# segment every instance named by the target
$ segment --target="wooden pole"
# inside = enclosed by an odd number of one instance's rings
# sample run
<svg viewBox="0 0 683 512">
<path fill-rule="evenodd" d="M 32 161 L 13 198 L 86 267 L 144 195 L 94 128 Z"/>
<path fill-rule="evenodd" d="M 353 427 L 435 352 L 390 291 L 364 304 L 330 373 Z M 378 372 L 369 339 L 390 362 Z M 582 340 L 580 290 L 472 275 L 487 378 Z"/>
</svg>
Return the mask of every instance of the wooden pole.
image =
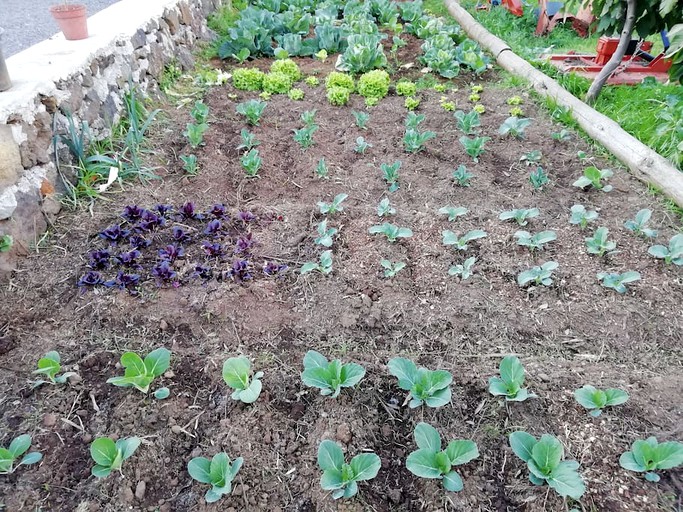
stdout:
<svg viewBox="0 0 683 512">
<path fill-rule="evenodd" d="M 540 95 L 554 99 L 560 105 L 569 109 L 574 118 L 585 132 L 608 150 L 619 160 L 635 173 L 637 177 L 655 186 L 679 206 L 683 208 L 683 173 L 674 167 L 672 163 L 623 130 L 619 124 L 598 112 L 574 96 L 549 77 L 515 54 L 504 41 L 490 33 L 454 0 L 444 0 L 447 9 L 468 35 L 493 55 L 499 65 L 509 72 L 528 80 Z"/>
</svg>

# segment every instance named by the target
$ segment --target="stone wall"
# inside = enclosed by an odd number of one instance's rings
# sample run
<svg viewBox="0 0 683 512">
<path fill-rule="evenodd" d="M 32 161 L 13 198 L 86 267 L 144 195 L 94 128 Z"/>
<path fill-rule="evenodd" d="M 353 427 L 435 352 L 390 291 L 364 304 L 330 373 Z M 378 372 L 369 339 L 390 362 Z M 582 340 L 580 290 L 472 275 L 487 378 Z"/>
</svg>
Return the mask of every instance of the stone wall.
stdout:
<svg viewBox="0 0 683 512">
<path fill-rule="evenodd" d="M 47 228 L 47 221 L 61 209 L 56 190 L 61 189 L 56 169 L 53 140 L 55 133 L 63 133 L 66 125 L 64 113 L 71 112 L 76 122 L 86 121 L 94 139 L 106 137 L 112 124 L 119 119 L 123 106 L 123 97 L 132 81 L 140 91 L 150 93 L 157 90 L 157 83 L 167 64 L 174 61 L 185 70 L 193 67 L 192 47 L 197 40 L 211 38 L 205 18 L 222 4 L 224 0 L 122 0 L 88 19 L 90 37 L 82 41 L 67 41 L 59 34 L 8 59 L 7 64 L 13 84 L 12 89 L 0 93 L 0 235 L 9 234 L 15 239 L 12 251 L 0 254 L 0 273 L 13 269 L 19 255 L 28 253 L 31 242 L 38 239 Z"/>
</svg>

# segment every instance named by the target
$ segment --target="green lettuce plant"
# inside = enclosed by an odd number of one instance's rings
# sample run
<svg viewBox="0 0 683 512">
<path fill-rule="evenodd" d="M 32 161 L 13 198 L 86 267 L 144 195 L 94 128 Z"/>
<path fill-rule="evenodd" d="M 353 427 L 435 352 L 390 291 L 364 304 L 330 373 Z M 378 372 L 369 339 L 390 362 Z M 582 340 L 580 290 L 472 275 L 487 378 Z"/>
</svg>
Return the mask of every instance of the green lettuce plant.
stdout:
<svg viewBox="0 0 683 512">
<path fill-rule="evenodd" d="M 514 237 L 517 238 L 517 245 L 528 247 L 531 251 L 543 249 L 546 244 L 557 239 L 557 235 L 554 231 L 548 230 L 533 234 L 533 235 L 526 231 L 518 231 L 514 233 Z"/>
<path fill-rule="evenodd" d="M 380 202 L 377 207 L 377 212 L 378 216 L 383 217 L 396 214 L 396 209 L 391 206 L 389 199 L 385 197 Z"/>
<path fill-rule="evenodd" d="M 452 376 L 450 372 L 443 370 L 429 370 L 422 367 L 418 368 L 413 361 L 403 358 L 394 358 L 388 361 L 388 368 L 391 375 L 397 377 L 399 388 L 410 392 L 411 399 L 408 404 L 410 408 L 416 408 L 424 404 L 434 408 L 440 407 L 450 402 L 451 398 L 451 392 L 450 385 L 452 381 Z"/>
<path fill-rule="evenodd" d="M 646 227 L 652 215 L 652 210 L 648 209 L 641 209 L 636 213 L 635 218 L 625 221 L 624 227 L 628 230 L 639 236 L 642 236 L 648 238 L 653 238 L 657 236 L 657 231 Z"/>
<path fill-rule="evenodd" d="M 590 415 L 594 417 L 600 416 L 604 408 L 623 404 L 628 400 L 629 396 L 625 391 L 613 388 L 602 390 L 590 385 L 586 385 L 574 391 L 574 398 L 580 405 L 587 409 Z"/>
<path fill-rule="evenodd" d="M 33 387 L 37 387 L 44 384 L 62 384 L 66 383 L 69 377 L 77 375 L 76 372 L 65 372 L 60 375 L 58 375 L 61 370 L 61 359 L 59 353 L 55 351 L 49 351 L 38 361 L 37 365 L 38 369 L 33 371 L 34 374 L 39 374 L 45 376 L 48 380 L 39 379 L 33 383 Z"/>
<path fill-rule="evenodd" d="M 251 99 L 236 106 L 236 111 L 237 113 L 246 117 L 248 124 L 258 126 L 261 117 L 268 103 L 255 99 Z"/>
<path fill-rule="evenodd" d="M 334 197 L 332 203 L 319 202 L 317 203 L 321 214 L 326 215 L 332 215 L 339 212 L 343 211 L 344 207 L 342 205 L 343 201 L 348 198 L 348 194 L 340 193 Z"/>
<path fill-rule="evenodd" d="M 328 220 L 325 219 L 319 223 L 317 229 L 318 236 L 315 240 L 316 245 L 321 245 L 328 248 L 332 246 L 333 242 L 333 237 L 337 234 L 338 230 L 335 228 L 328 228 L 327 224 Z"/>
<path fill-rule="evenodd" d="M 301 79 L 302 75 L 300 71 L 299 66 L 291 59 L 286 58 L 284 59 L 280 59 L 273 62 L 270 67 L 270 73 L 282 73 L 288 76 L 292 83 L 296 82 Z"/>
<path fill-rule="evenodd" d="M 350 98 L 351 90 L 341 87 L 332 87 L 327 90 L 326 96 L 329 103 L 335 106 L 343 106 L 347 104 Z"/>
<path fill-rule="evenodd" d="M 582 205 L 578 204 L 571 207 L 571 213 L 569 223 L 575 225 L 579 225 L 583 229 L 589 224 L 587 223 L 597 219 L 599 215 L 596 211 L 592 210 L 588 210 Z"/>
<path fill-rule="evenodd" d="M 472 270 L 476 261 L 476 257 L 470 257 L 465 260 L 462 264 L 456 264 L 451 266 L 448 271 L 448 274 L 452 276 L 459 276 L 463 281 L 467 279 L 472 276 L 473 272 Z"/>
<path fill-rule="evenodd" d="M 663 259 L 666 264 L 672 264 L 679 266 L 683 265 L 683 234 L 677 234 L 670 239 L 668 247 L 663 245 L 654 245 L 648 249 L 648 253 L 658 259 Z"/>
<path fill-rule="evenodd" d="M 540 210 L 537 208 L 532 208 L 530 209 L 516 209 L 504 211 L 499 215 L 499 219 L 504 221 L 509 220 L 513 220 L 517 222 L 520 226 L 524 226 L 528 224 L 528 219 L 536 217 L 540 214 Z"/>
<path fill-rule="evenodd" d="M 592 237 L 586 237 L 585 241 L 588 253 L 603 256 L 606 254 L 615 252 L 616 246 L 616 242 L 608 240 L 609 230 L 605 227 L 598 227 Z"/>
<path fill-rule="evenodd" d="M 603 287 L 613 289 L 619 293 L 624 293 L 628 290 L 626 284 L 638 281 L 641 277 L 639 272 L 635 271 L 628 271 L 623 273 L 615 273 L 601 272 L 597 274 L 597 277 Z"/>
<path fill-rule="evenodd" d="M 456 185 L 463 187 L 469 187 L 471 184 L 471 179 L 475 176 L 469 172 L 466 166 L 461 164 L 452 174 L 452 177 Z"/>
<path fill-rule="evenodd" d="M 7 448 L 0 447 L 0 474 L 8 474 L 12 473 L 21 465 L 28 465 L 38 463 L 42 458 L 42 454 L 36 451 L 28 453 L 15 465 L 15 463 L 23 454 L 27 452 L 32 442 L 31 436 L 27 434 L 23 434 L 18 436 L 12 440 Z"/>
<path fill-rule="evenodd" d="M 385 223 L 378 225 L 371 226 L 368 231 L 371 234 L 384 234 L 389 242 L 395 242 L 399 238 L 407 238 L 412 236 L 413 234 L 412 230 L 408 228 L 402 228 L 390 223 Z"/>
<path fill-rule="evenodd" d="M 399 96 L 414 96 L 417 91 L 416 84 L 412 82 L 408 81 L 399 81 L 395 87 L 396 94 Z"/>
<path fill-rule="evenodd" d="M 621 455 L 619 460 L 621 467 L 630 471 L 645 473 L 645 479 L 651 482 L 659 482 L 660 476 L 654 471 L 671 469 L 683 465 L 683 443 L 673 441 L 667 442 L 659 443 L 655 437 L 650 437 L 645 440 L 636 440 L 633 444 L 631 450 L 626 452 Z"/>
<path fill-rule="evenodd" d="M 331 250 L 327 250 L 322 252 L 319 258 L 319 262 L 305 262 L 302 266 L 300 270 L 300 274 L 305 274 L 313 271 L 317 271 L 326 275 L 330 274 L 333 269 L 332 265 L 333 263 Z"/>
<path fill-rule="evenodd" d="M 193 479 L 201 483 L 210 484 L 211 488 L 205 493 L 205 501 L 208 503 L 213 503 L 221 499 L 223 495 L 232 493 L 232 483 L 240 469 L 243 463 L 243 458 L 239 457 L 231 462 L 229 457 L 225 452 L 220 452 L 213 456 L 212 460 L 202 457 L 196 457 L 190 460 L 187 467 L 188 472 Z"/>
<path fill-rule="evenodd" d="M 592 188 L 605 192 L 609 192 L 614 188 L 610 185 L 605 184 L 602 182 L 613 176 L 613 172 L 608 169 L 601 170 L 594 166 L 590 166 L 584 170 L 584 174 L 577 180 L 573 184 L 573 186 L 581 189 Z"/>
<path fill-rule="evenodd" d="M 482 230 L 472 230 L 459 237 L 453 231 L 445 230 L 442 233 L 443 240 L 442 241 L 443 245 L 448 246 L 453 246 L 456 250 L 466 251 L 469 247 L 469 242 L 486 237 L 487 233 Z"/>
<path fill-rule="evenodd" d="M 91 471 L 92 475 L 98 478 L 104 478 L 110 475 L 111 472 L 117 470 L 122 474 L 121 468 L 124 461 L 132 456 L 141 443 L 140 438 L 136 437 L 122 438 L 115 442 L 111 439 L 106 437 L 101 437 L 96 439 L 91 443 L 90 448 L 91 456 L 95 463 Z"/>
<path fill-rule="evenodd" d="M 500 377 L 493 376 L 489 378 L 489 392 L 495 396 L 504 396 L 507 401 L 523 401 L 531 397 L 535 397 L 535 395 L 528 392 L 528 389 L 523 387 L 525 380 L 525 371 L 523 366 L 517 357 L 513 356 L 507 356 L 502 359 L 499 368 Z"/>
<path fill-rule="evenodd" d="M 367 100 L 368 98 L 374 101 L 378 101 L 383 98 L 388 94 L 390 82 L 390 76 L 386 71 L 377 69 L 363 74 L 359 77 L 357 89 L 358 93 Z"/>
<path fill-rule="evenodd" d="M 392 278 L 396 276 L 402 269 L 406 267 L 406 263 L 401 261 L 392 262 L 392 261 L 385 259 L 381 259 L 380 264 L 384 270 L 384 277 L 388 278 Z"/>
<path fill-rule="evenodd" d="M 247 357 L 243 356 L 229 358 L 223 363 L 222 374 L 223 379 L 228 386 L 234 390 L 231 396 L 232 400 L 239 400 L 244 403 L 249 404 L 255 402 L 258 398 L 262 389 L 261 379 L 264 373 L 260 371 L 255 373 L 251 377 L 251 363 Z"/>
<path fill-rule="evenodd" d="M 328 90 L 335 87 L 340 87 L 348 90 L 352 93 L 355 89 L 355 83 L 353 77 L 349 74 L 336 71 L 332 71 L 327 77 L 325 81 L 325 86 Z"/>
<path fill-rule="evenodd" d="M 305 355 L 303 360 L 304 370 L 301 374 L 301 379 L 306 386 L 319 388 L 323 396 L 330 396 L 335 399 L 343 387 L 352 387 L 359 383 L 361 379 L 365 376 L 365 369 L 360 365 L 353 363 L 343 363 L 339 360 L 328 361 L 323 355 L 310 349 Z"/>
<path fill-rule="evenodd" d="M 131 352 L 127 352 L 123 354 L 120 361 L 125 370 L 123 376 L 109 378 L 106 382 L 121 387 L 133 387 L 144 393 L 147 393 L 151 384 L 155 378 L 160 376 L 169 368 L 171 353 L 168 349 L 161 347 L 150 352 L 143 360 L 138 354 Z"/>
<path fill-rule="evenodd" d="M 262 84 L 262 88 L 264 92 L 272 94 L 287 94 L 293 86 L 293 82 L 290 76 L 282 72 L 272 72 L 265 74 Z"/>
<path fill-rule="evenodd" d="M 345 462 L 343 451 L 338 444 L 330 440 L 323 440 L 319 446 L 317 459 L 319 467 L 323 472 L 320 482 L 322 490 L 331 490 L 333 499 L 350 498 L 358 493 L 358 482 L 375 478 L 381 466 L 381 459 L 375 453 L 361 453 L 352 458 L 349 464 Z"/>
<path fill-rule="evenodd" d="M 538 286 L 539 285 L 548 286 L 552 285 L 553 281 L 552 277 L 553 271 L 559 267 L 558 263 L 554 261 L 548 261 L 539 266 L 535 266 L 527 270 L 520 273 L 517 278 L 518 286 L 523 287 L 531 283 Z"/>
<path fill-rule="evenodd" d="M 255 68 L 235 68 L 232 72 L 232 81 L 233 85 L 236 89 L 250 91 L 257 91 L 261 90 L 265 73 Z"/>
<path fill-rule="evenodd" d="M 457 207 L 447 206 L 439 209 L 437 213 L 447 216 L 449 222 L 455 221 L 458 217 L 466 215 L 469 211 L 466 207 Z"/>
</svg>

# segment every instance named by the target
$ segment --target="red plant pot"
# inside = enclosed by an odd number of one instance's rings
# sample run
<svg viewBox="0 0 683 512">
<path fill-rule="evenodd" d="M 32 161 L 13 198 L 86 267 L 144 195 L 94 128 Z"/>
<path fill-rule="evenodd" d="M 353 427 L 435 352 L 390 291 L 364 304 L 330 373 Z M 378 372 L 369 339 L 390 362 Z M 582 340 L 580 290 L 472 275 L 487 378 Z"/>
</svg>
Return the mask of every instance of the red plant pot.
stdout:
<svg viewBox="0 0 683 512">
<path fill-rule="evenodd" d="M 66 40 L 79 40 L 88 38 L 86 6 L 81 4 L 54 5 L 50 7 L 50 11 L 53 17 L 57 22 Z"/>
</svg>

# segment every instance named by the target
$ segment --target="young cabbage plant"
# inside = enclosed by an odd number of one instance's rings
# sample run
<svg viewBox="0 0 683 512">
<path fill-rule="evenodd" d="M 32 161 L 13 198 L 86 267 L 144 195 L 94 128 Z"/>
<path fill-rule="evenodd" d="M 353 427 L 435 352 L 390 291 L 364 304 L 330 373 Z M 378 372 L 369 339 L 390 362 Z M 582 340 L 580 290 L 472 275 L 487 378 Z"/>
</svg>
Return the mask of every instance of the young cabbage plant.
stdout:
<svg viewBox="0 0 683 512">
<path fill-rule="evenodd" d="M 450 267 L 447 273 L 452 276 L 459 276 L 463 281 L 471 277 L 473 273 L 472 269 L 476 261 L 476 257 L 470 257 L 465 260 L 462 264 L 456 264 Z"/>
<path fill-rule="evenodd" d="M 610 185 L 604 184 L 603 181 L 608 179 L 613 176 L 613 172 L 608 169 L 601 170 L 594 166 L 589 166 L 584 171 L 584 175 L 574 182 L 573 186 L 581 189 L 592 188 L 605 192 L 609 192 L 614 188 Z"/>
<path fill-rule="evenodd" d="M 325 219 L 318 224 L 317 230 L 318 236 L 315 240 L 316 245 L 321 245 L 328 248 L 332 246 L 333 242 L 333 236 L 339 231 L 335 228 L 327 228 L 327 219 Z"/>
<path fill-rule="evenodd" d="M 246 117 L 248 124 L 258 126 L 260 119 L 267 104 L 258 100 L 252 99 L 236 105 L 236 112 Z"/>
<path fill-rule="evenodd" d="M 343 201 L 348 198 L 348 194 L 340 193 L 334 197 L 332 203 L 318 202 L 317 204 L 319 208 L 321 214 L 326 215 L 331 215 L 343 211 L 344 207 L 342 205 Z"/>
<path fill-rule="evenodd" d="M 396 209 L 391 206 L 389 199 L 385 197 L 380 202 L 377 207 L 377 212 L 378 216 L 383 217 L 396 214 Z"/>
<path fill-rule="evenodd" d="M 316 167 L 315 172 L 315 173 L 318 178 L 322 178 L 327 179 L 329 174 L 329 170 L 326 164 L 324 157 L 322 157 L 319 161 Z"/>
<path fill-rule="evenodd" d="M 398 172 L 401 166 L 401 161 L 397 161 L 392 164 L 381 163 L 380 168 L 383 174 L 383 178 L 389 187 L 389 192 L 393 192 L 399 189 L 399 185 L 398 180 L 399 176 Z"/>
<path fill-rule="evenodd" d="M 442 243 L 446 246 L 455 246 L 453 247 L 458 250 L 465 251 L 469 248 L 468 242 L 486 237 L 487 233 L 482 230 L 471 230 L 459 238 L 453 231 L 445 230 L 442 233 L 443 239 Z"/>
<path fill-rule="evenodd" d="M 90 449 L 91 456 L 95 463 L 91 471 L 92 475 L 98 478 L 104 478 L 110 475 L 111 472 L 117 470 L 122 474 L 121 468 L 124 461 L 133 455 L 141 443 L 140 438 L 136 437 L 122 438 L 115 442 L 111 439 L 106 437 L 96 438 L 91 444 Z"/>
<path fill-rule="evenodd" d="M 294 140 L 299 144 L 302 149 L 307 149 L 314 145 L 313 134 L 317 131 L 318 127 L 317 125 L 310 125 L 294 131 Z"/>
<path fill-rule="evenodd" d="M 357 127 L 361 129 L 366 130 L 367 128 L 367 124 L 369 120 L 370 116 L 369 114 L 364 112 L 352 111 L 355 121 Z"/>
<path fill-rule="evenodd" d="M 327 250 L 322 252 L 319 258 L 319 262 L 305 262 L 302 266 L 300 270 L 300 274 L 305 274 L 313 271 L 317 271 L 326 275 L 330 274 L 333 269 L 332 265 L 333 263 L 332 254 L 332 250 Z"/>
<path fill-rule="evenodd" d="M 368 149 L 372 147 L 372 144 L 368 143 L 364 138 L 364 137 L 361 136 L 356 139 L 356 144 L 354 148 L 354 152 L 364 155 Z"/>
<path fill-rule="evenodd" d="M 36 451 L 28 453 L 15 465 L 15 463 L 23 454 L 27 452 L 32 442 L 31 436 L 27 434 L 23 434 L 13 439 L 7 448 L 0 447 L 0 474 L 8 474 L 12 473 L 21 465 L 28 465 L 38 463 L 42 458 L 42 454 Z"/>
<path fill-rule="evenodd" d="M 569 223 L 575 225 L 579 225 L 583 229 L 588 226 L 588 222 L 591 222 L 597 219 L 600 215 L 594 210 L 588 210 L 582 205 L 578 204 L 571 207 L 571 213 Z"/>
<path fill-rule="evenodd" d="M 553 436 L 545 434 L 539 439 L 523 431 L 518 431 L 510 434 L 509 439 L 510 445 L 514 453 L 527 464 L 529 471 L 529 480 L 535 485 L 542 485 L 546 483 L 562 497 L 570 497 L 577 500 L 585 493 L 585 485 L 577 470 L 579 466 L 578 462 L 571 460 L 562 460 L 564 455 L 564 449 L 560 441 Z"/>
<path fill-rule="evenodd" d="M 495 396 L 504 396 L 507 401 L 523 401 L 536 395 L 529 393 L 527 388 L 523 388 L 525 380 L 525 371 L 523 366 L 517 357 L 513 356 L 507 356 L 502 359 L 499 367 L 500 377 L 493 376 L 489 378 L 489 392 Z"/>
<path fill-rule="evenodd" d="M 428 131 L 420 132 L 416 129 L 407 129 L 403 139 L 405 151 L 411 153 L 417 153 L 425 149 L 425 143 L 430 140 L 436 137 L 436 133 L 432 131 Z"/>
<path fill-rule="evenodd" d="M 196 176 L 199 171 L 198 160 L 195 154 L 189 155 L 180 155 L 180 158 L 183 163 L 183 168 L 188 175 L 192 176 Z"/>
<path fill-rule="evenodd" d="M 459 110 L 453 113 L 457 123 L 457 127 L 466 135 L 473 135 L 477 133 L 475 129 L 481 125 L 479 113 L 475 111 L 472 111 L 466 114 L 465 115 L 464 111 Z"/>
<path fill-rule="evenodd" d="M 204 457 L 196 457 L 190 460 L 187 467 L 188 472 L 193 479 L 201 483 L 208 484 L 212 486 L 205 494 L 205 501 L 208 503 L 213 503 L 221 499 L 223 495 L 232 493 L 232 483 L 241 467 L 243 463 L 243 458 L 239 457 L 231 462 L 229 457 L 225 452 L 220 452 L 213 456 L 211 460 Z"/>
<path fill-rule="evenodd" d="M 69 377 L 77 375 L 75 372 L 65 372 L 60 375 L 58 375 L 61 370 L 61 360 L 57 351 L 49 351 L 38 361 L 37 365 L 38 369 L 33 371 L 34 374 L 44 375 L 48 380 L 39 379 L 33 383 L 33 387 L 37 387 L 43 384 L 62 384 L 66 383 Z"/>
<path fill-rule="evenodd" d="M 318 450 L 318 465 L 323 472 L 320 482 L 322 490 L 331 490 L 333 499 L 350 498 L 358 493 L 358 482 L 375 478 L 381 466 L 380 457 L 373 453 L 361 453 L 352 458 L 349 464 L 345 462 L 343 451 L 338 444 L 330 440 L 322 440 Z"/>
<path fill-rule="evenodd" d="M 541 161 L 542 157 L 542 152 L 539 150 L 533 150 L 527 153 L 526 153 L 520 157 L 520 162 L 524 162 L 528 166 L 532 165 L 537 164 Z"/>
<path fill-rule="evenodd" d="M 464 207 L 455 207 L 447 206 L 439 209 L 437 213 L 447 216 L 449 222 L 455 221 L 458 217 L 466 215 L 470 211 Z"/>
<path fill-rule="evenodd" d="M 250 132 L 246 129 L 242 129 L 240 133 L 241 140 L 241 144 L 237 146 L 237 150 L 246 150 L 247 152 L 259 145 L 261 143 L 256 139 L 256 135 Z"/>
<path fill-rule="evenodd" d="M 234 390 L 231 396 L 232 400 L 239 400 L 246 404 L 254 403 L 258 398 L 262 389 L 261 379 L 264 373 L 260 371 L 255 373 L 251 377 L 251 363 L 247 357 L 243 356 L 229 358 L 224 362 L 222 372 L 223 379 L 228 386 Z"/>
<path fill-rule="evenodd" d="M 545 185 L 549 183 L 549 178 L 547 174 L 542 167 L 537 167 L 536 171 L 531 171 L 529 176 L 529 180 L 535 190 L 541 190 Z"/>
<path fill-rule="evenodd" d="M 452 376 L 450 372 L 443 370 L 429 370 L 422 367 L 418 368 L 413 361 L 403 358 L 394 358 L 388 361 L 389 372 L 398 379 L 399 388 L 410 392 L 410 400 L 408 404 L 410 408 L 416 408 L 424 404 L 434 408 L 440 407 L 450 402 L 451 398 L 451 392 L 450 385 L 452 381 Z"/>
<path fill-rule="evenodd" d="M 626 452 L 621 455 L 619 461 L 622 468 L 632 471 L 645 473 L 645 479 L 651 482 L 659 482 L 660 476 L 654 471 L 671 469 L 683 465 L 683 443 L 673 441 L 667 442 L 659 443 L 655 437 L 650 437 L 645 440 L 636 440 L 633 444 L 631 450 Z"/>
<path fill-rule="evenodd" d="M 209 128 L 208 124 L 204 123 L 198 124 L 189 123 L 186 125 L 186 129 L 183 135 L 185 135 L 192 148 L 196 148 L 200 146 L 203 142 L 203 138 L 204 134 Z"/>
<path fill-rule="evenodd" d="M 498 133 L 503 136 L 508 135 L 519 139 L 523 138 L 527 127 L 531 124 L 531 120 L 526 118 L 520 118 L 515 116 L 511 116 L 504 121 L 499 128 Z"/>
<path fill-rule="evenodd" d="M 585 241 L 588 253 L 597 255 L 602 257 L 606 254 L 615 252 L 616 246 L 616 242 L 608 240 L 609 232 L 608 228 L 604 227 L 598 227 L 592 237 L 586 237 Z"/>
<path fill-rule="evenodd" d="M 378 225 L 371 226 L 368 231 L 371 234 L 382 234 L 386 236 L 388 241 L 393 243 L 399 238 L 407 238 L 412 236 L 413 234 L 412 230 L 408 228 L 402 228 L 390 223 L 385 223 Z"/>
<path fill-rule="evenodd" d="M 209 111 L 209 107 L 200 100 L 197 100 L 195 103 L 190 115 L 194 118 L 197 123 L 206 123 L 208 119 Z"/>
<path fill-rule="evenodd" d="M 301 374 L 301 379 L 306 386 L 319 388 L 323 396 L 331 396 L 331 398 L 335 398 L 340 394 L 341 388 L 352 387 L 359 383 L 361 379 L 365 376 L 365 369 L 360 365 L 353 363 L 343 363 L 339 360 L 328 361 L 323 355 L 310 349 L 305 355 L 303 360 L 304 370 Z"/>
<path fill-rule="evenodd" d="M 648 209 L 641 209 L 636 214 L 634 219 L 629 219 L 624 223 L 624 227 L 638 236 L 642 236 L 648 238 L 655 238 L 657 235 L 657 231 L 646 227 L 652 215 L 652 210 Z"/>
<path fill-rule="evenodd" d="M 393 262 L 389 260 L 384 259 L 380 261 L 380 263 L 384 270 L 384 277 L 388 278 L 392 278 L 396 276 L 402 269 L 406 267 L 406 263 L 401 261 Z"/>
<path fill-rule="evenodd" d="M 473 160 L 476 164 L 479 160 L 479 156 L 484 153 L 485 149 L 484 146 L 486 142 L 490 140 L 490 137 L 477 137 L 471 138 L 466 136 L 462 136 L 459 140 L 466 152 Z"/>
<path fill-rule="evenodd" d="M 554 261 L 548 261 L 540 266 L 536 266 L 520 273 L 517 278 L 518 286 L 523 287 L 529 284 L 549 286 L 553 283 L 552 277 L 553 271 L 559 267 L 558 263 Z"/>
<path fill-rule="evenodd" d="M 417 114 L 413 112 L 408 112 L 406 118 L 404 122 L 406 130 L 416 130 L 421 123 L 425 120 L 425 114 Z"/>
<path fill-rule="evenodd" d="M 504 221 L 509 220 L 513 220 L 517 222 L 520 226 L 524 226 L 528 224 L 528 219 L 536 217 L 540 214 L 540 210 L 537 208 L 532 208 L 530 209 L 516 209 L 504 211 L 499 215 L 499 219 Z"/>
<path fill-rule="evenodd" d="M 668 247 L 663 245 L 654 245 L 648 249 L 648 253 L 658 259 L 663 259 L 666 264 L 672 264 L 679 266 L 683 265 L 683 234 L 677 234 L 670 239 Z"/>
<path fill-rule="evenodd" d="M 467 171 L 467 167 L 463 165 L 459 165 L 457 169 L 452 173 L 452 177 L 456 185 L 463 187 L 468 187 L 471 185 L 470 180 L 475 176 Z"/>
<path fill-rule="evenodd" d="M 449 442 L 445 450 L 441 450 L 442 446 L 441 436 L 435 428 L 425 422 L 421 422 L 416 425 L 414 432 L 414 437 L 418 450 L 409 454 L 406 460 L 406 466 L 409 471 L 418 477 L 430 479 L 441 479 L 444 488 L 449 491 L 456 492 L 463 490 L 463 481 L 459 474 L 454 470 L 454 466 L 463 465 L 475 459 L 479 456 L 477 444 L 470 440 L 454 440 Z"/>
<path fill-rule="evenodd" d="M 147 393 L 151 384 L 155 378 L 160 376 L 169 368 L 171 353 L 168 349 L 161 347 L 150 352 L 143 360 L 138 354 L 131 352 L 127 352 L 122 355 L 120 361 L 125 370 L 123 376 L 113 377 L 105 382 L 121 387 L 133 387 L 144 393 Z"/>
<path fill-rule="evenodd" d="M 533 251 L 543 249 L 546 244 L 557 239 L 556 232 L 549 230 L 537 233 L 533 235 L 526 231 L 518 231 L 514 233 L 514 237 L 517 238 L 517 244 L 528 248 Z"/>
<path fill-rule="evenodd" d="M 315 116 L 318 110 L 314 109 L 309 111 L 305 111 L 301 114 L 300 118 L 306 127 L 315 126 Z"/>
<path fill-rule="evenodd" d="M 601 272 L 597 274 L 597 277 L 603 287 L 613 289 L 619 293 L 624 293 L 629 289 L 624 285 L 640 280 L 641 277 L 639 272 L 635 271 L 628 271 L 623 273 L 615 273 Z"/>
<path fill-rule="evenodd" d="M 594 417 L 599 417 L 605 407 L 620 405 L 624 403 L 628 400 L 629 396 L 625 391 L 613 388 L 602 390 L 596 388 L 590 385 L 586 385 L 574 391 L 575 400 L 582 406 L 587 409 L 590 415 Z"/>
<path fill-rule="evenodd" d="M 247 153 L 240 157 L 240 162 L 244 170 L 247 177 L 258 177 L 258 173 L 261 167 L 262 160 L 259 155 L 259 149 L 252 149 Z"/>
</svg>

